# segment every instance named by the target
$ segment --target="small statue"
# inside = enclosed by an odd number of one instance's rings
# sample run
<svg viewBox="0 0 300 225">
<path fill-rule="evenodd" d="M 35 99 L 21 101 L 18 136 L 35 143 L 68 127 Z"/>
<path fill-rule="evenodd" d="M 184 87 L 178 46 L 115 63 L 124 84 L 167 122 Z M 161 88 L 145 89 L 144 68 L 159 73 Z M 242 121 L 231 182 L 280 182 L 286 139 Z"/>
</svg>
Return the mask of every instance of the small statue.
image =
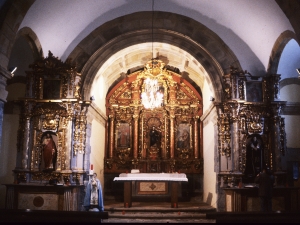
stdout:
<svg viewBox="0 0 300 225">
<path fill-rule="evenodd" d="M 84 206 L 87 212 L 88 211 L 99 211 L 103 212 L 104 210 L 103 198 L 102 193 L 102 189 L 100 181 L 97 177 L 97 174 L 95 173 L 94 172 L 93 176 L 87 185 L 86 190 L 86 192 L 84 200 Z"/>
<path fill-rule="evenodd" d="M 56 159 L 57 157 L 57 152 L 56 145 L 50 133 L 47 133 L 43 140 L 42 144 L 43 150 L 44 170 L 55 170 Z"/>
<path fill-rule="evenodd" d="M 160 147 L 160 141 L 161 135 L 159 131 L 153 126 L 151 131 L 150 132 L 150 147 Z"/>
</svg>

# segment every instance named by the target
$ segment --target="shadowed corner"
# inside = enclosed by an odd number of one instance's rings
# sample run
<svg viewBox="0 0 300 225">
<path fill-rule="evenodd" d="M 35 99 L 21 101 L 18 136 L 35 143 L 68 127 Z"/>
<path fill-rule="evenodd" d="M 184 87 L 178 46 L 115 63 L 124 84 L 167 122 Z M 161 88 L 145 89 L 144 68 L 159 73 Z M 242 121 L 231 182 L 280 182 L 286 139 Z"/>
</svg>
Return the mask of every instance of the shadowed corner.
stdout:
<svg viewBox="0 0 300 225">
<path fill-rule="evenodd" d="M 211 205 L 213 196 L 213 194 L 209 192 L 208 196 L 207 197 L 206 203 L 210 205 Z"/>
</svg>

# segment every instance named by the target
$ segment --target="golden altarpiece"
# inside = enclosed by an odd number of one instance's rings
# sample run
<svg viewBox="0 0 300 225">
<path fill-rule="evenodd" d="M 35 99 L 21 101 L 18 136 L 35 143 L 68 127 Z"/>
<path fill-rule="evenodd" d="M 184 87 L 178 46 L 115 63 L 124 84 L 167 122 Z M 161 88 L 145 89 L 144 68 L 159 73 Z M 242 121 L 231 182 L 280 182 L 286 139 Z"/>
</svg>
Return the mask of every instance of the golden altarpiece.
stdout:
<svg viewBox="0 0 300 225">
<path fill-rule="evenodd" d="M 80 94 L 81 76 L 76 70 L 76 67 L 69 62 L 62 62 L 49 51 L 48 57 L 38 60 L 28 67 L 32 70 L 27 72 L 26 96 L 19 101 L 21 109 L 17 141 L 17 160 L 14 172 L 15 176 L 15 184 L 11 185 L 7 185 L 7 191 L 6 208 L 21 208 L 71 211 L 81 209 L 83 185 L 86 174 L 84 162 L 84 158 L 86 141 L 86 113 L 90 102 L 83 101 Z"/>
<path fill-rule="evenodd" d="M 224 98 L 222 102 L 215 103 L 218 117 L 217 124 L 218 133 L 217 150 L 219 156 L 218 191 L 218 206 L 219 210 L 232 211 L 256 211 L 260 210 L 259 205 L 257 184 L 255 184 L 255 177 L 265 168 L 273 172 L 275 180 L 275 186 L 273 190 L 273 210 L 296 210 L 299 199 L 298 188 L 286 187 L 287 177 L 286 171 L 284 171 L 283 159 L 285 155 L 286 146 L 285 119 L 280 115 L 287 102 L 280 100 L 279 85 L 280 75 L 276 74 L 271 74 L 261 77 L 253 76 L 246 71 L 239 71 L 232 67 L 230 73 L 223 76 L 224 88 Z"/>
<path fill-rule="evenodd" d="M 224 86 L 224 99 L 222 103 L 215 103 L 217 109 L 218 119 L 217 125 L 218 127 L 218 139 L 217 148 L 220 155 L 220 178 L 224 179 L 220 183 L 227 185 L 234 185 L 234 183 L 242 180 L 246 183 L 250 183 L 254 182 L 254 178 L 264 167 L 268 167 L 276 173 L 281 174 L 282 171 L 281 158 L 285 153 L 286 144 L 285 127 L 284 119 L 281 115 L 281 109 L 285 106 L 285 102 L 279 100 L 279 87 L 280 75 L 270 75 L 262 77 L 254 76 L 247 72 L 239 71 L 235 68 L 231 68 L 231 73 L 223 76 Z"/>
<path fill-rule="evenodd" d="M 112 179 L 120 173 L 130 172 L 132 169 L 144 173 L 186 173 L 189 178 L 189 183 L 193 183 L 193 179 L 200 179 L 202 175 L 203 169 L 201 130 L 200 118 L 202 114 L 202 98 L 198 91 L 186 80 L 178 73 L 178 69 L 171 68 L 167 66 L 160 60 L 153 59 L 147 63 L 144 68 L 128 74 L 124 79 L 111 89 L 107 96 L 107 115 L 108 115 L 106 152 L 105 157 L 105 178 L 108 183 L 106 186 L 113 185 Z M 160 105 L 154 108 L 147 109 L 142 103 L 141 95 L 145 90 L 145 84 L 147 79 L 153 79 L 157 81 L 159 86 L 158 91 L 163 94 L 163 100 Z M 134 187 L 134 191 L 142 193 L 140 187 Z M 167 194 L 168 190 L 159 191 L 159 195 L 163 193 Z M 187 188 L 186 192 L 194 191 Z M 199 185 L 195 182 L 192 186 Z M 122 186 L 119 191 L 122 193 Z"/>
</svg>

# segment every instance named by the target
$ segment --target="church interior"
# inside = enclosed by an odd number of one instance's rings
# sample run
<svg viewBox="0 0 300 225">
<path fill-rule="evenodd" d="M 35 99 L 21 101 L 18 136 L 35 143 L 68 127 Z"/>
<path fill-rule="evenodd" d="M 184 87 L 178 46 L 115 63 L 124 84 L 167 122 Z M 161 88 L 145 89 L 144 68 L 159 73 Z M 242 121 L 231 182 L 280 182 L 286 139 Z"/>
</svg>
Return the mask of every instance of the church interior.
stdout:
<svg viewBox="0 0 300 225">
<path fill-rule="evenodd" d="M 275 178 L 273 204 L 273 210 L 300 211 L 300 182 L 299 178 L 300 156 L 300 24 L 300 2 L 295 0 L 209 0 L 71 0 L 0 0 L 0 127 L 1 131 L 0 166 L 0 209 L 26 209 L 41 210 L 82 211 L 85 187 L 95 172 L 101 184 L 104 204 L 110 198 L 124 203 L 124 207 L 130 207 L 130 201 L 147 201 L 153 204 L 158 201 L 171 201 L 171 208 L 200 196 L 201 201 L 221 212 L 259 211 L 258 199 L 253 190 L 256 186 L 254 179 L 265 167 L 271 170 Z M 126 177 L 125 182 L 114 181 L 119 177 Z M 130 200 L 125 193 L 125 188 L 130 194 Z"/>
</svg>

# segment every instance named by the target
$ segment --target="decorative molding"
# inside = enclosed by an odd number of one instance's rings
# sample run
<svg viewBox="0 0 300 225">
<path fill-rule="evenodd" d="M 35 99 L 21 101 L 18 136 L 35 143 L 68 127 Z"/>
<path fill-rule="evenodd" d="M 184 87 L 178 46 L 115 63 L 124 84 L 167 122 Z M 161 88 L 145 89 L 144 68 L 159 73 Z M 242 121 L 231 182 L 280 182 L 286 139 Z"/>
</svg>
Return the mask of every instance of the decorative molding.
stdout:
<svg viewBox="0 0 300 225">
<path fill-rule="evenodd" d="M 279 85 L 280 89 L 281 89 L 286 86 L 293 84 L 300 85 L 300 79 L 298 78 L 288 78 L 281 80 L 279 83 Z"/>
<path fill-rule="evenodd" d="M 300 115 L 300 103 L 298 102 L 288 102 L 282 109 L 282 115 Z"/>
<path fill-rule="evenodd" d="M 208 120 L 208 118 L 212 112 L 215 107 L 215 104 L 210 104 L 210 106 L 203 114 L 200 118 L 200 121 L 205 121 L 207 118 Z"/>
<path fill-rule="evenodd" d="M 106 122 L 108 119 L 108 118 L 102 110 L 93 102 L 92 102 L 88 110 L 87 114 L 87 118 L 89 122 L 94 119 L 98 122 L 102 124 L 104 127 L 106 123 Z"/>
</svg>

